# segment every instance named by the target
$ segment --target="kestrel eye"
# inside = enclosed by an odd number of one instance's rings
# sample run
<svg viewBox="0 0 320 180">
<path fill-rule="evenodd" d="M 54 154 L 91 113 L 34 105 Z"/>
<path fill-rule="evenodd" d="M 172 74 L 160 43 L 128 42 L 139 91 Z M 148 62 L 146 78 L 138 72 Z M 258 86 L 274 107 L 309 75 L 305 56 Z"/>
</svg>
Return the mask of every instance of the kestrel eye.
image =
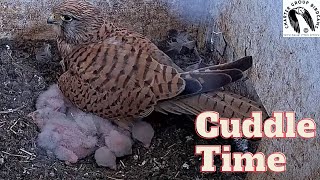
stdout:
<svg viewBox="0 0 320 180">
<path fill-rule="evenodd" d="M 63 21 L 69 22 L 73 20 L 74 19 L 70 16 L 66 15 L 62 15 L 61 18 Z"/>
</svg>

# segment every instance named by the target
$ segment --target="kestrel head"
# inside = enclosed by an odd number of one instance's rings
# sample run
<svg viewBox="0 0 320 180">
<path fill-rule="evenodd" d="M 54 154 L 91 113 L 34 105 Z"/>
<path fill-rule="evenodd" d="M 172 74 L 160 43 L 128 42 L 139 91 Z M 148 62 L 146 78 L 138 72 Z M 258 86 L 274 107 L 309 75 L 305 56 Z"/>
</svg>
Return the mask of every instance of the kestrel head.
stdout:
<svg viewBox="0 0 320 180">
<path fill-rule="evenodd" d="M 59 38 L 69 43 L 77 43 L 86 42 L 90 38 L 90 34 L 96 29 L 101 26 L 102 20 L 99 9 L 95 7 L 91 4 L 83 0 L 66 0 L 54 8 L 53 7 L 52 15 L 47 19 L 47 23 L 55 26 L 55 30 Z"/>
</svg>

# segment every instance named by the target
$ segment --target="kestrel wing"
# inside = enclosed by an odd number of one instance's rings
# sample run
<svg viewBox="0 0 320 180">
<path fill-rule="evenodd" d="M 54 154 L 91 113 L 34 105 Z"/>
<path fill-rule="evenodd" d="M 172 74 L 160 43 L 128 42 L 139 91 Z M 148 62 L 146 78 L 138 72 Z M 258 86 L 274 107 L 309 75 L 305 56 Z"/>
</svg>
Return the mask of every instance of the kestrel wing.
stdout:
<svg viewBox="0 0 320 180">
<path fill-rule="evenodd" d="M 157 111 L 165 114 L 169 113 L 180 114 L 190 114 L 197 115 L 202 112 L 207 111 L 216 111 L 220 113 L 221 117 L 225 117 L 229 118 L 234 117 L 241 118 L 246 117 L 250 117 L 252 111 L 258 111 L 263 110 L 261 106 L 255 102 L 240 96 L 234 94 L 219 90 L 217 92 L 216 86 L 210 87 L 211 82 L 202 84 L 203 89 L 198 93 L 191 96 L 183 96 L 183 93 L 169 101 L 163 101 L 158 103 L 155 107 L 155 111 Z M 242 72 L 248 70 L 252 65 L 252 57 L 248 56 L 240 59 L 236 61 L 229 63 L 216 65 L 203 68 L 192 71 L 196 73 L 201 73 L 226 74 L 230 76 L 230 82 L 234 82 L 243 76 Z M 263 118 L 267 117 L 267 113 L 263 113 Z M 216 79 L 212 80 L 219 84 Z M 213 90 L 211 92 L 207 91 L 211 89 Z"/>
<path fill-rule="evenodd" d="M 200 94 L 180 99 L 175 99 L 168 101 L 159 102 L 155 107 L 155 111 L 160 112 L 165 114 L 170 113 L 181 115 L 180 114 L 198 115 L 203 112 L 208 111 L 215 111 L 219 113 L 220 117 L 229 118 L 246 118 L 251 117 L 251 113 L 254 111 L 262 111 L 263 113 L 262 115 L 265 120 L 269 115 L 264 111 L 262 106 L 255 102 L 243 97 L 228 92 L 222 91 L 212 92 Z"/>
<path fill-rule="evenodd" d="M 171 66 L 177 70 L 179 72 L 183 72 L 183 71 L 180 67 L 176 65 L 170 57 L 162 51 L 153 43 L 142 35 L 138 33 L 134 32 L 127 32 L 126 37 L 127 35 L 126 39 L 140 45 L 141 46 L 148 46 L 147 51 L 150 55 L 152 58 L 156 59 L 159 63 L 164 65 Z"/>
<path fill-rule="evenodd" d="M 220 70 L 237 69 L 243 71 L 245 71 L 252 67 L 253 61 L 252 56 L 247 56 L 232 62 L 230 62 L 222 64 L 215 65 L 202 68 L 196 70 L 201 72 L 203 71 L 210 70 Z"/>
<path fill-rule="evenodd" d="M 106 39 L 98 43 L 84 45 L 75 50 L 68 58 L 70 64 L 67 72 L 59 78 L 59 85 L 64 94 L 81 109 L 98 114 L 102 117 L 112 119 L 125 119 L 129 117 L 135 118 L 148 115 L 152 110 L 157 101 L 174 97 L 181 93 L 184 89 L 185 85 L 185 81 L 181 78 L 179 72 L 170 66 L 163 65 L 154 59 L 148 52 L 148 46 L 143 44 L 136 44 L 121 36 L 115 36 Z"/>
</svg>

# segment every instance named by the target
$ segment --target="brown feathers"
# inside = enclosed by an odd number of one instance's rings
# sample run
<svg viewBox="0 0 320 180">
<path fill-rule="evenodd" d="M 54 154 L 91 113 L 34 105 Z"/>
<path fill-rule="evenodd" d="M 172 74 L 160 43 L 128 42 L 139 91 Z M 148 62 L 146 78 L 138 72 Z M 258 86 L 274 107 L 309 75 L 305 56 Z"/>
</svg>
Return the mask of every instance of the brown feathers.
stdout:
<svg viewBox="0 0 320 180">
<path fill-rule="evenodd" d="M 76 106 L 85 111 L 94 113 L 102 117 L 111 119 L 119 123 L 127 124 L 136 118 L 148 116 L 154 109 L 163 112 L 197 114 L 205 110 L 217 110 L 229 116 L 246 116 L 248 111 L 260 109 L 253 104 L 222 92 L 214 93 L 206 93 L 219 90 L 223 86 L 242 78 L 242 72 L 251 67 L 252 63 L 251 57 L 247 57 L 236 62 L 217 66 L 208 67 L 184 73 L 166 54 L 161 51 L 148 39 L 137 33 L 118 28 L 101 16 L 98 10 L 88 3 L 81 1 L 69 0 L 54 9 L 54 17 L 47 20 L 57 27 L 59 49 L 64 59 L 66 71 L 59 79 L 59 86 L 62 91 Z"/>
</svg>

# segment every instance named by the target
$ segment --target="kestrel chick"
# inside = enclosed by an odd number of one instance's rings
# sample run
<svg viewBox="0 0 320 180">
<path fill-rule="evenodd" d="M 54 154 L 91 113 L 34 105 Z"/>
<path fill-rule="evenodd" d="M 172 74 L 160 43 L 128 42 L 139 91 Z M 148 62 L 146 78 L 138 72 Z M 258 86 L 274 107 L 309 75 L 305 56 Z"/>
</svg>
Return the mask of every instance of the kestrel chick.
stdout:
<svg viewBox="0 0 320 180">
<path fill-rule="evenodd" d="M 150 124 L 144 121 L 138 121 L 134 123 L 132 129 L 132 137 L 137 140 L 143 143 L 144 146 L 148 148 L 150 146 L 152 138 L 153 138 L 154 134 L 154 130 Z"/>
<path fill-rule="evenodd" d="M 115 130 L 112 130 L 109 135 L 105 137 L 105 143 L 108 148 L 114 153 L 116 157 L 121 157 L 132 154 L 132 145 L 133 143 L 131 138 Z"/>
<path fill-rule="evenodd" d="M 45 108 L 36 111 L 30 114 L 38 126 L 41 130 L 37 140 L 39 146 L 54 153 L 58 159 L 72 163 L 76 163 L 78 160 L 83 158 L 89 155 L 95 151 L 97 142 L 97 138 L 94 136 L 89 136 L 82 132 L 79 128 L 75 122 L 67 118 L 65 114 L 55 111 L 49 108 Z"/>
<path fill-rule="evenodd" d="M 57 84 L 56 84 L 49 86 L 48 90 L 41 94 L 40 95 L 37 100 L 36 105 L 36 107 L 37 109 L 50 108 L 55 111 L 56 110 L 63 113 L 66 111 L 66 105 L 64 99 L 64 97 L 59 88 Z"/>
<path fill-rule="evenodd" d="M 184 113 L 197 115 L 201 112 L 208 110 L 217 110 L 222 117 L 249 117 L 252 111 L 260 110 L 260 107 L 244 98 L 233 97 L 232 95 L 225 96 L 223 92 L 219 92 L 221 96 L 216 93 L 206 93 L 217 91 L 223 86 L 242 78 L 243 72 L 252 66 L 252 57 L 246 57 L 235 62 L 184 72 L 164 53 L 148 39 L 142 35 L 116 26 L 110 22 L 100 12 L 98 8 L 83 0 L 67 0 L 53 9 L 53 14 L 47 19 L 48 23 L 54 25 L 57 36 L 58 46 L 64 61 L 66 71 L 60 77 L 58 83 L 61 90 L 66 97 L 79 108 L 84 111 L 93 113 L 103 118 L 112 120 L 119 125 L 127 128 L 135 120 L 149 115 L 152 111 L 156 110 L 164 113 L 171 112 L 178 114 Z"/>
<path fill-rule="evenodd" d="M 108 167 L 111 169 L 116 170 L 116 157 L 113 152 L 112 152 L 108 149 L 109 148 L 105 146 L 103 147 L 102 147 L 97 150 L 96 151 L 94 157 L 96 161 L 96 162 L 99 166 Z"/>
</svg>

